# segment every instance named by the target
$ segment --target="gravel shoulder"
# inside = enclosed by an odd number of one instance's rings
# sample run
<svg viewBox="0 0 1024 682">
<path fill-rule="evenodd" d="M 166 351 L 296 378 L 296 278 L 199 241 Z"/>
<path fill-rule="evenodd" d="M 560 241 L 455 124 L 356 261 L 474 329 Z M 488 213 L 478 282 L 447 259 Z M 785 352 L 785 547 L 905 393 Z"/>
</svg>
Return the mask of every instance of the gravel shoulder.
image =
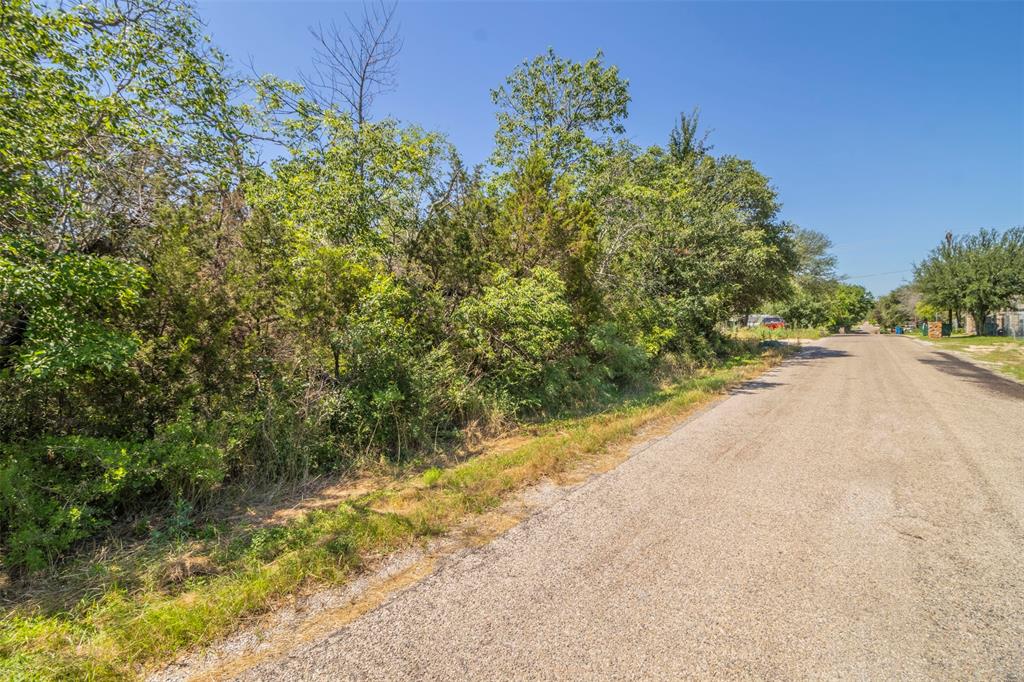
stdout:
<svg viewBox="0 0 1024 682">
<path fill-rule="evenodd" d="M 737 677 L 1002 678 L 1024 677 L 1024 386 L 971 377 L 930 348 L 883 336 L 852 335 L 825 339 L 660 439 L 648 443 L 620 466 L 573 489 L 487 546 L 451 557 L 430 575 L 348 624 L 228 677 L 249 680 L 309 679 L 678 679 L 682 677 Z"/>
</svg>

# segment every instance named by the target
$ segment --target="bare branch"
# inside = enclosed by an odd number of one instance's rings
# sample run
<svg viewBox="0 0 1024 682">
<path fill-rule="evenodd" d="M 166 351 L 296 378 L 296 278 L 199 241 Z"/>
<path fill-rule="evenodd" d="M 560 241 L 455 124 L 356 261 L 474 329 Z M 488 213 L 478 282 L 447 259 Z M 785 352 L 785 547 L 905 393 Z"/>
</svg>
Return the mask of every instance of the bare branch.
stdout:
<svg viewBox="0 0 1024 682">
<path fill-rule="evenodd" d="M 397 69 L 394 62 L 402 47 L 395 18 L 397 3 L 380 2 L 364 5 L 362 18 L 358 23 L 346 15 L 347 26 L 341 27 L 334 23 L 312 27 L 310 31 L 318 43 L 313 60 L 312 72 L 301 76 L 308 93 L 321 107 L 347 108 L 359 126 L 368 118 L 373 102 L 378 95 L 392 90 L 396 84 Z"/>
</svg>

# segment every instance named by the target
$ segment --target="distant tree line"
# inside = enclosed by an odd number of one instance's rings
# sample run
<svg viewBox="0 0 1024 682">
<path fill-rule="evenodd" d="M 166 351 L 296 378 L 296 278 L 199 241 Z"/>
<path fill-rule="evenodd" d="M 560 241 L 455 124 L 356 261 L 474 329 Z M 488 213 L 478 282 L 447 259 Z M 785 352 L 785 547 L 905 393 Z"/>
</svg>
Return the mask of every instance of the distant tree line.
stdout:
<svg viewBox="0 0 1024 682">
<path fill-rule="evenodd" d="M 832 252 L 832 241 L 824 234 L 810 229 L 794 228 L 794 239 L 797 262 L 793 272 L 791 284 L 785 297 L 771 304 L 770 308 L 784 318 L 790 327 L 811 328 L 822 328 L 834 331 L 842 328 L 850 329 L 865 320 L 874 303 L 872 295 L 863 286 L 846 283 L 836 272 L 836 259 Z"/>
<path fill-rule="evenodd" d="M 951 232 L 914 268 L 915 280 L 900 286 L 877 300 L 871 314 L 872 320 L 883 327 L 890 328 L 916 320 L 942 320 L 962 330 L 969 315 L 979 334 L 985 333 L 987 319 L 996 311 L 1024 301 L 1024 228 L 1016 227 L 1004 231 L 981 229 L 976 233 L 957 236 Z"/>
<path fill-rule="evenodd" d="M 951 324 L 955 320 L 962 321 L 964 313 L 972 316 L 978 334 L 984 333 L 986 319 L 994 312 L 1024 298 L 1024 227 L 1016 227 L 1003 231 L 982 229 L 975 233 L 957 236 L 949 232 L 944 241 L 930 252 L 925 260 L 915 266 L 914 286 L 933 314 L 944 313 Z"/>
</svg>

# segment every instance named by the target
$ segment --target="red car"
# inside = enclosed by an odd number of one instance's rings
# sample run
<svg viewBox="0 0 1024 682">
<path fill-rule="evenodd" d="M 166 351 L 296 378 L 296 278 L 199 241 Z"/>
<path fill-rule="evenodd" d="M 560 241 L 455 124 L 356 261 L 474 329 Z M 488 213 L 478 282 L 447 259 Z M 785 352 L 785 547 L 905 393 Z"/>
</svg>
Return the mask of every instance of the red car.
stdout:
<svg viewBox="0 0 1024 682">
<path fill-rule="evenodd" d="M 762 326 L 766 327 L 773 330 L 783 328 L 786 326 L 783 318 L 775 316 L 766 316 L 761 322 Z"/>
</svg>

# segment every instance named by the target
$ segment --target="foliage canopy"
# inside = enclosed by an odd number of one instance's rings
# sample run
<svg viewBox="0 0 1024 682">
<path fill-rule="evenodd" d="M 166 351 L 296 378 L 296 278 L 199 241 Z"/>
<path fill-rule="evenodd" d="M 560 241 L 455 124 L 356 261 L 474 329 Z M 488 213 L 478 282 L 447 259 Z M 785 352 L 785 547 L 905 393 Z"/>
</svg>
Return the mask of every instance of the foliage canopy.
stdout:
<svg viewBox="0 0 1024 682">
<path fill-rule="evenodd" d="M 518 66 L 491 95 L 498 113 L 492 166 L 467 169 L 445 136 L 395 119 L 375 119 L 358 77 L 331 84 L 331 75 L 366 65 L 365 84 L 394 75 L 391 59 L 399 46 L 389 10 L 359 25 L 388 41 L 384 52 L 351 48 L 344 63 L 316 55 L 318 74 L 303 87 L 267 75 L 241 80 L 204 36 L 194 8 L 169 0 L 91 0 L 71 6 L 15 0 L 0 5 L 0 230 L 0 548 L 9 567 L 37 568 L 117 519 L 173 505 L 200 506 L 228 484 L 302 477 L 369 457 L 401 461 L 460 438 L 460 429 L 580 406 L 645 378 L 670 353 L 699 362 L 727 349 L 722 323 L 790 292 L 794 268 L 806 260 L 790 226 L 779 220 L 777 192 L 749 160 L 714 155 L 695 113 L 681 118 L 665 147 L 637 148 L 622 139 L 629 101 L 628 83 L 600 52 L 581 64 L 549 51 Z M 362 45 L 359 39 L 321 30 L 321 47 Z M 284 152 L 266 164 L 257 163 L 260 140 L 273 140 Z"/>
</svg>

